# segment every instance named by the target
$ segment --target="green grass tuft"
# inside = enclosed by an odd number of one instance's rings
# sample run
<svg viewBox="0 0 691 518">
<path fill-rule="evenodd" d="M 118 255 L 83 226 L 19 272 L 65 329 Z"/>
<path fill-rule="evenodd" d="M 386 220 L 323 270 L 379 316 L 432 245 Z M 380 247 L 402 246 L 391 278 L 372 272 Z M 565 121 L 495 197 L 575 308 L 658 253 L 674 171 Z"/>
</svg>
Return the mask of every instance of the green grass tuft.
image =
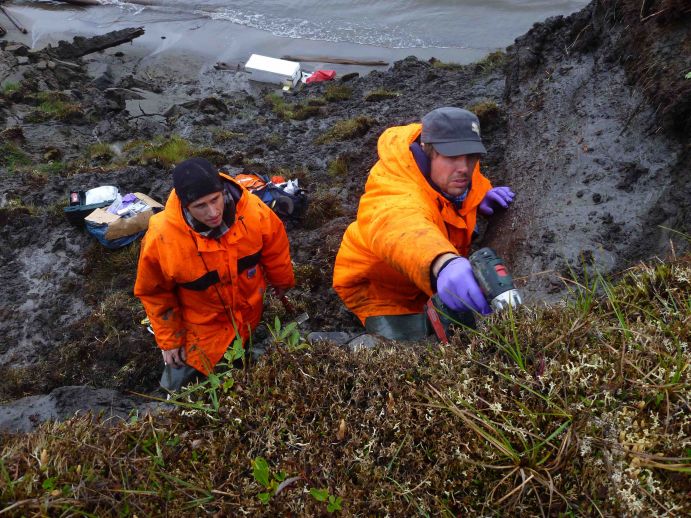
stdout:
<svg viewBox="0 0 691 518">
<path fill-rule="evenodd" d="M 86 157 L 91 160 L 94 160 L 104 162 L 110 161 L 116 154 L 111 144 L 99 142 L 94 144 L 90 145 L 86 153 Z"/>
<path fill-rule="evenodd" d="M 69 97 L 60 92 L 40 92 L 35 96 L 39 103 L 38 108 L 29 114 L 26 119 L 29 122 L 43 122 L 49 120 L 72 121 L 79 119 L 84 115 L 83 109 L 79 103 L 70 102 Z"/>
<path fill-rule="evenodd" d="M 232 141 L 244 136 L 244 133 L 231 131 L 232 130 L 224 130 L 220 129 L 213 133 L 213 139 L 215 143 L 222 143 Z"/>
<path fill-rule="evenodd" d="M 19 91 L 21 86 L 19 83 L 13 82 L 8 82 L 3 85 L 1 90 L 0 92 L 4 95 L 8 95 L 14 92 Z"/>
<path fill-rule="evenodd" d="M 324 98 L 329 102 L 333 102 L 351 99 L 353 92 L 352 88 L 346 85 L 335 83 L 337 84 L 329 84 L 326 88 L 324 94 Z"/>
<path fill-rule="evenodd" d="M 364 136 L 377 121 L 373 118 L 365 116 L 358 116 L 358 117 L 337 122 L 334 126 L 319 137 L 314 141 L 318 144 L 348 140 Z"/>
<path fill-rule="evenodd" d="M 305 120 L 318 114 L 322 111 L 320 108 L 321 104 L 317 103 L 311 104 L 300 104 L 298 103 L 294 104 L 286 102 L 282 95 L 278 93 L 271 93 L 266 96 L 265 99 L 272 107 L 274 113 L 285 120 L 293 119 L 294 120 Z"/>
<path fill-rule="evenodd" d="M 495 51 L 490 53 L 484 58 L 475 64 L 479 71 L 484 74 L 488 74 L 503 67 L 506 62 L 506 54 L 502 51 Z"/>
<path fill-rule="evenodd" d="M 494 126 L 501 118 L 501 109 L 495 101 L 489 100 L 484 100 L 467 107 L 467 109 L 477 115 L 483 128 L 484 129 L 488 129 Z"/>
<path fill-rule="evenodd" d="M 456 71 L 461 70 L 465 67 L 459 63 L 449 62 L 445 62 L 435 59 L 431 61 L 432 67 L 436 69 L 445 70 Z"/>
<path fill-rule="evenodd" d="M 401 94 L 398 92 L 390 90 L 383 88 L 379 88 L 365 94 L 365 101 L 374 102 L 394 98 L 399 97 Z"/>
<path fill-rule="evenodd" d="M 6 167 L 10 171 L 14 171 L 20 166 L 30 165 L 31 161 L 30 157 L 18 146 L 10 142 L 0 143 L 0 166 Z"/>
<path fill-rule="evenodd" d="M 345 156 L 339 156 L 339 157 L 329 162 L 327 169 L 328 174 L 333 178 L 337 179 L 341 179 L 348 176 L 349 170 L 349 159 Z"/>
</svg>

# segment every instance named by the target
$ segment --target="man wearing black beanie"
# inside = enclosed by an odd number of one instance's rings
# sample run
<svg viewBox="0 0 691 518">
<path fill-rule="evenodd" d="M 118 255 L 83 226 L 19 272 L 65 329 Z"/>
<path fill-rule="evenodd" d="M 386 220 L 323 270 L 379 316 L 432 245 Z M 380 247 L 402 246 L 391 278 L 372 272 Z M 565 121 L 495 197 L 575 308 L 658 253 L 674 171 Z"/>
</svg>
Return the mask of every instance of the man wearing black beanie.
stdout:
<svg viewBox="0 0 691 518">
<path fill-rule="evenodd" d="M 163 354 L 165 367 L 161 382 L 163 388 L 174 391 L 198 374 L 209 374 L 236 337 L 246 341 L 261 319 L 267 281 L 280 295 L 295 284 L 287 236 L 282 222 L 269 207 L 230 177 L 220 173 L 204 158 L 192 158 L 179 164 L 172 171 L 174 188 L 162 212 L 152 217 L 142 243 L 134 292 L 142 301 Z"/>
</svg>

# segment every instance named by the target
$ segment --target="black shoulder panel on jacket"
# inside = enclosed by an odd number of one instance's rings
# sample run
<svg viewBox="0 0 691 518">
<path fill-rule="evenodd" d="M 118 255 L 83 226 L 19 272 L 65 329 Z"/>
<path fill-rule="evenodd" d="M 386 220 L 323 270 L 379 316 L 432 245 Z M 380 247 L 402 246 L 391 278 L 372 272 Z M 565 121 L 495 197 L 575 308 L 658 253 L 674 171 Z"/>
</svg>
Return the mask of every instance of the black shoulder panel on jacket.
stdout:
<svg viewBox="0 0 691 518">
<path fill-rule="evenodd" d="M 206 289 L 219 282 L 220 278 L 217 269 L 212 271 L 208 272 L 201 277 L 193 281 L 185 283 L 180 283 L 180 287 L 196 291 L 202 291 Z"/>
<path fill-rule="evenodd" d="M 237 264 L 237 273 L 239 274 L 248 269 L 257 265 L 261 258 L 261 250 L 260 250 L 254 254 L 238 259 Z"/>
</svg>

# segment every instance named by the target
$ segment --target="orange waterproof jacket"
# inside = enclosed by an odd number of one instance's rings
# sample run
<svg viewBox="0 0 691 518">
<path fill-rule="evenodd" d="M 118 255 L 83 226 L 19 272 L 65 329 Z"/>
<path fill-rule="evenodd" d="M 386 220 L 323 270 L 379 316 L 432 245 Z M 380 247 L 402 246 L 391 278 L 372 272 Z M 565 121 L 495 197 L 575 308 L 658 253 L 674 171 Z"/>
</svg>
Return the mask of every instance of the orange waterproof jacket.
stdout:
<svg viewBox="0 0 691 518">
<path fill-rule="evenodd" d="M 349 309 L 364 323 L 368 316 L 395 315 L 420 313 L 426 300 L 432 293 L 430 268 L 434 259 L 445 252 L 467 255 L 476 221 L 477 207 L 491 187 L 489 180 L 482 175 L 478 165 L 472 174 L 471 187 L 459 211 L 429 184 L 419 169 L 409 147 L 420 135 L 421 124 L 412 124 L 405 126 L 388 128 L 380 137 L 378 143 L 379 160 L 371 170 L 360 202 L 356 220 L 346 230 L 335 263 L 333 287 Z"/>
<path fill-rule="evenodd" d="M 207 374 L 221 358 L 236 335 L 236 329 L 244 340 L 261 320 L 266 280 L 274 287 L 287 288 L 294 286 L 294 277 L 287 236 L 282 222 L 268 206 L 229 177 L 221 175 L 227 181 L 236 185 L 241 195 L 236 204 L 236 218 L 229 231 L 218 240 L 204 237 L 191 229 L 184 218 L 180 201 L 173 189 L 163 211 L 151 217 L 148 230 L 142 242 L 134 293 L 141 299 L 154 330 L 157 343 L 163 351 L 185 346 L 187 364 Z"/>
</svg>

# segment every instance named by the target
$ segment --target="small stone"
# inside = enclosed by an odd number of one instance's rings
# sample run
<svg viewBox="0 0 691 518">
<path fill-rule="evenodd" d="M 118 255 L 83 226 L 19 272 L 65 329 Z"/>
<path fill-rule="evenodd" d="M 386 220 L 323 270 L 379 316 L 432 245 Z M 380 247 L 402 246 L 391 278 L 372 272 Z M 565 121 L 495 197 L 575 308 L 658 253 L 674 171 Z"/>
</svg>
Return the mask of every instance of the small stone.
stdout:
<svg viewBox="0 0 691 518">
<path fill-rule="evenodd" d="M 21 56 L 17 57 L 17 63 L 20 65 L 27 65 L 29 62 L 29 58 L 25 56 Z"/>
<path fill-rule="evenodd" d="M 5 49 L 5 51 L 12 54 L 16 56 L 28 56 L 29 50 L 28 46 L 21 44 L 8 45 Z"/>
<path fill-rule="evenodd" d="M 47 62 L 45 61 L 41 61 L 37 63 L 36 68 L 40 70 L 45 70 L 47 67 Z"/>
<path fill-rule="evenodd" d="M 49 61 L 47 64 L 48 69 L 53 70 L 55 69 L 57 65 L 56 64 L 54 61 Z"/>
<path fill-rule="evenodd" d="M 338 345 L 345 345 L 350 339 L 350 335 L 345 332 L 312 332 L 307 335 L 307 341 L 311 344 L 321 341 L 325 341 L 332 342 Z"/>
</svg>

